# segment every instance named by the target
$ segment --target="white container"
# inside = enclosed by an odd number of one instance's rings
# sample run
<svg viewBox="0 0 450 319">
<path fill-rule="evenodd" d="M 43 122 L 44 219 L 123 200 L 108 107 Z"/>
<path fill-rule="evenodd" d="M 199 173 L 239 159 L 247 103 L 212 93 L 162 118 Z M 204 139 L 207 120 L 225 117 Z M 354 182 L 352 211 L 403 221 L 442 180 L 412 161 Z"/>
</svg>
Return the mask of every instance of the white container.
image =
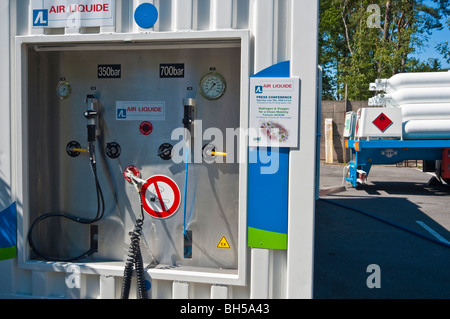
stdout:
<svg viewBox="0 0 450 319">
<path fill-rule="evenodd" d="M 353 138 L 355 133 L 355 129 L 356 123 L 357 113 L 352 111 L 351 112 L 347 112 L 345 118 L 345 123 L 343 136 L 347 138 Z"/>
<path fill-rule="evenodd" d="M 398 108 L 363 108 L 358 111 L 356 130 L 356 138 L 401 138 L 402 134 L 402 123 L 401 110 Z"/>
<path fill-rule="evenodd" d="M 388 79 L 377 79 L 375 83 L 371 83 L 370 90 L 375 91 L 383 91 L 386 93 L 390 93 L 397 90 L 408 88 L 442 87 L 450 86 L 450 71 L 446 72 L 430 72 L 400 73 L 395 75 Z"/>
<path fill-rule="evenodd" d="M 402 113 L 402 118 L 404 122 L 411 120 L 419 120 L 446 119 L 450 119 L 450 103 L 430 103 L 428 104 L 405 104 L 400 106 Z"/>
<path fill-rule="evenodd" d="M 446 120 L 411 120 L 404 123 L 403 128 L 403 138 L 408 140 L 421 139 L 450 139 L 450 119 Z"/>
<path fill-rule="evenodd" d="M 400 106 L 404 104 L 417 104 L 440 103 L 446 103 L 450 102 L 450 86 L 444 86 L 442 87 L 432 87 L 426 88 L 422 87 L 414 88 L 407 88 L 398 90 L 391 93 L 378 95 L 379 101 L 385 106 L 391 107 Z"/>
</svg>

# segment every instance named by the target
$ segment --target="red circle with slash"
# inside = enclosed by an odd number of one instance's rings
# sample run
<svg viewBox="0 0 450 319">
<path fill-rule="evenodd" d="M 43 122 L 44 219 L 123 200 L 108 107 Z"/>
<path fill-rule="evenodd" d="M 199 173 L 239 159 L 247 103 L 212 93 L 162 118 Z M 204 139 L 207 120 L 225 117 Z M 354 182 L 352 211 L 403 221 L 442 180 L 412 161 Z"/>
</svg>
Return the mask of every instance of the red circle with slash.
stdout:
<svg viewBox="0 0 450 319">
<path fill-rule="evenodd" d="M 147 179 L 146 183 L 142 186 L 141 193 L 142 202 L 144 210 L 154 218 L 162 219 L 167 218 L 176 213 L 181 203 L 181 193 L 177 184 L 169 177 L 162 175 L 156 175 Z"/>
</svg>

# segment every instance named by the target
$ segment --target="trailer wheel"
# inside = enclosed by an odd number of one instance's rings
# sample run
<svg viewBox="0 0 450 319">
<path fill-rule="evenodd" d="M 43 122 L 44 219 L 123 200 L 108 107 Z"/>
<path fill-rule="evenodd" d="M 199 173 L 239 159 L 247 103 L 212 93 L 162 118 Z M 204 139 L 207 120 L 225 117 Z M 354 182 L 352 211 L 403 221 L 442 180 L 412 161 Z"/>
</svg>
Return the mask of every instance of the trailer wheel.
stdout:
<svg viewBox="0 0 450 319">
<path fill-rule="evenodd" d="M 443 181 L 447 184 L 450 185 L 450 179 L 448 178 L 442 178 L 441 171 L 442 173 L 442 162 L 441 160 L 437 160 L 436 163 L 436 169 L 435 173 L 439 180 Z"/>
</svg>

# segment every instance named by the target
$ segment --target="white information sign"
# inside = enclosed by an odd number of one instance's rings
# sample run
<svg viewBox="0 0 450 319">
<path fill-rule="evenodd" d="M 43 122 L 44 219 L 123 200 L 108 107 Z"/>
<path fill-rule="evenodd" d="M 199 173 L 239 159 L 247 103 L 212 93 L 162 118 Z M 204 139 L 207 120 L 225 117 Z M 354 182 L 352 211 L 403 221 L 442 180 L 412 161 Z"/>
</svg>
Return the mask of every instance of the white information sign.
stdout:
<svg viewBox="0 0 450 319">
<path fill-rule="evenodd" d="M 165 120 L 165 101 L 116 101 L 116 120 L 151 120 L 156 121 L 161 120 Z"/>
<path fill-rule="evenodd" d="M 68 28 L 89 27 L 114 26 L 114 0 L 31 0 L 32 18 L 32 22 L 33 28 Z"/>
<path fill-rule="evenodd" d="M 255 77 L 250 79 L 250 116 L 249 145 L 265 147 L 269 146 L 278 147 L 297 147 L 299 139 L 299 84 L 300 82 L 298 78 L 273 78 Z"/>
</svg>

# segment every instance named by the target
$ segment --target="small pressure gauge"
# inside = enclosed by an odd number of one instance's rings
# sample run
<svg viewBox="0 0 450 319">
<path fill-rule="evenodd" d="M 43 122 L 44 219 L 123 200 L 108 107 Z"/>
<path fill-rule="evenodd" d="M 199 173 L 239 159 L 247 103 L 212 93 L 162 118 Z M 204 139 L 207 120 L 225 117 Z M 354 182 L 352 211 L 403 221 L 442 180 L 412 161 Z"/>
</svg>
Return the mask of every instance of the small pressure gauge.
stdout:
<svg viewBox="0 0 450 319">
<path fill-rule="evenodd" d="M 60 99 L 65 99 L 69 97 L 71 93 L 71 87 L 69 83 L 65 81 L 61 81 L 58 85 L 57 90 L 57 95 L 58 95 Z"/>
<path fill-rule="evenodd" d="M 200 85 L 200 91 L 203 97 L 210 100 L 216 100 L 223 96 L 225 92 L 226 88 L 226 82 L 224 77 L 220 73 L 214 72 L 206 74 L 201 78 Z"/>
</svg>

